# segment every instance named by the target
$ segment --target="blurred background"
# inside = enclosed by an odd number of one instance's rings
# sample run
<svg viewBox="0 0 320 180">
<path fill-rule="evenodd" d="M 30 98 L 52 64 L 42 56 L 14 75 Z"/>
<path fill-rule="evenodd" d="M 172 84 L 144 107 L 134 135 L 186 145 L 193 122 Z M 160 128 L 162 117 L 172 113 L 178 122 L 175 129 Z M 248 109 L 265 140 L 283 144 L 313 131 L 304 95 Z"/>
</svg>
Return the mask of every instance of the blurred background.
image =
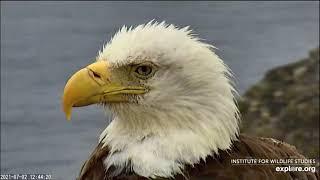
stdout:
<svg viewBox="0 0 320 180">
<path fill-rule="evenodd" d="M 1 1 L 1 173 L 49 173 L 56 179 L 75 179 L 81 166 L 97 143 L 99 134 L 107 125 L 107 121 L 103 111 L 96 106 L 74 109 L 72 122 L 67 122 L 60 106 L 62 92 L 67 79 L 77 70 L 92 62 L 98 51 L 122 25 L 136 25 L 148 22 L 153 19 L 174 24 L 181 27 L 189 25 L 205 42 L 210 43 L 218 48 L 217 53 L 233 71 L 236 77 L 236 86 L 239 91 L 247 100 L 250 94 L 246 93 L 255 84 L 259 82 L 270 69 L 290 63 L 309 57 L 309 51 L 319 46 L 319 2 L 186 2 L 34 2 L 2 2 Z M 247 114 L 249 106 L 248 102 L 241 110 Z M 319 67 L 318 59 L 316 64 L 310 67 Z M 319 102 L 319 91 L 315 97 Z M 311 111 L 320 112 L 311 107 Z M 318 82 L 319 78 L 311 75 Z M 312 119 L 311 124 L 319 119 Z M 262 112 L 263 118 L 266 113 Z"/>
</svg>

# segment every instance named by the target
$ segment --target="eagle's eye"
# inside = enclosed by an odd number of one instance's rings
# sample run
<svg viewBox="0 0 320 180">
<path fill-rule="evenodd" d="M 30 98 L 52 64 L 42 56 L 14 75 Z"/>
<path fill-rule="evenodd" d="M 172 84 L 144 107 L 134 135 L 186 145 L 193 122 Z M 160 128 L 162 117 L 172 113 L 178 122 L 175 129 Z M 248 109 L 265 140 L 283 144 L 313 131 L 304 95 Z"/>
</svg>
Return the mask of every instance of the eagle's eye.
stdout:
<svg viewBox="0 0 320 180">
<path fill-rule="evenodd" d="M 153 76 L 154 72 L 155 71 L 153 66 L 150 64 L 141 64 L 134 67 L 134 72 L 135 76 L 141 79 L 147 79 Z"/>
<path fill-rule="evenodd" d="M 135 72 L 139 74 L 140 75 L 146 76 L 150 74 L 152 71 L 152 67 L 144 65 L 140 66 L 137 67 Z"/>
</svg>

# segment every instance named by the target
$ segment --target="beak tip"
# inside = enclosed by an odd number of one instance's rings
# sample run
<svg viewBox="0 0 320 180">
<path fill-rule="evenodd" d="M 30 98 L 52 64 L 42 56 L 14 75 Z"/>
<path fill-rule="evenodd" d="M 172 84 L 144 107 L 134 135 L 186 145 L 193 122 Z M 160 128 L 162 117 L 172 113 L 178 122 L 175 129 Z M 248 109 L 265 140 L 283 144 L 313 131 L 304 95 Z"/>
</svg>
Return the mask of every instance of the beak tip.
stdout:
<svg viewBox="0 0 320 180">
<path fill-rule="evenodd" d="M 66 108 L 63 109 L 66 116 L 66 118 L 69 122 L 71 119 L 71 109 L 73 108 L 68 108 L 70 107 Z"/>
<path fill-rule="evenodd" d="M 70 121 L 71 119 L 71 113 L 66 113 L 66 117 L 67 121 Z"/>
</svg>

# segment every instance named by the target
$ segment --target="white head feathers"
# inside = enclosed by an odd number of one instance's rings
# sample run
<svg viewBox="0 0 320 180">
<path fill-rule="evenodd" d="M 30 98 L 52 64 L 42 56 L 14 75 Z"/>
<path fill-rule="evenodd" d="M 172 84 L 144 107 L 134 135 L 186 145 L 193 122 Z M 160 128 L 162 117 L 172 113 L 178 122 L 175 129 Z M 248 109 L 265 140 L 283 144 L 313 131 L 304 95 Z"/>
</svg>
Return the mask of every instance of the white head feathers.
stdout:
<svg viewBox="0 0 320 180">
<path fill-rule="evenodd" d="M 139 175 L 152 178 L 157 176 L 164 177 L 170 177 L 182 170 L 185 164 L 193 164 L 209 155 L 217 153 L 219 149 L 228 149 L 238 133 L 238 110 L 234 98 L 234 90 L 231 83 L 229 70 L 219 57 L 213 51 L 213 46 L 200 42 L 198 38 L 192 36 L 188 27 L 179 29 L 172 25 L 167 25 L 163 22 L 159 23 L 150 23 L 132 28 L 123 27 L 99 53 L 97 60 L 105 60 L 115 67 L 119 67 L 134 62 L 150 61 L 160 67 L 154 77 L 147 82 L 152 89 L 139 100 L 139 104 L 117 104 L 109 106 L 115 118 L 100 136 L 100 142 L 109 147 L 112 151 L 105 161 L 106 169 L 112 165 L 117 166 L 120 171 L 130 163 L 131 168 Z"/>
</svg>

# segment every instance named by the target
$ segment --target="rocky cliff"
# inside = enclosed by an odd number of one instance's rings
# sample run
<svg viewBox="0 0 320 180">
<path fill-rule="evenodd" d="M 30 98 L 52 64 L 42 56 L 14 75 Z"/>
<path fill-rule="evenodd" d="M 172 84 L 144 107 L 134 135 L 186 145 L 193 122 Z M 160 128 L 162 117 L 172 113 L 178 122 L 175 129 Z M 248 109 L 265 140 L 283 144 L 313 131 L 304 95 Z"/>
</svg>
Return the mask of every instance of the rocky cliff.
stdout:
<svg viewBox="0 0 320 180">
<path fill-rule="evenodd" d="M 266 73 L 265 77 L 259 82 L 247 91 L 239 102 L 239 107 L 242 114 L 242 131 L 243 133 L 267 137 L 272 137 L 286 142 L 296 146 L 303 154 L 310 158 L 315 158 L 319 157 L 319 48 L 310 51 L 308 58 L 303 59 L 295 63 L 273 69 Z"/>
</svg>

